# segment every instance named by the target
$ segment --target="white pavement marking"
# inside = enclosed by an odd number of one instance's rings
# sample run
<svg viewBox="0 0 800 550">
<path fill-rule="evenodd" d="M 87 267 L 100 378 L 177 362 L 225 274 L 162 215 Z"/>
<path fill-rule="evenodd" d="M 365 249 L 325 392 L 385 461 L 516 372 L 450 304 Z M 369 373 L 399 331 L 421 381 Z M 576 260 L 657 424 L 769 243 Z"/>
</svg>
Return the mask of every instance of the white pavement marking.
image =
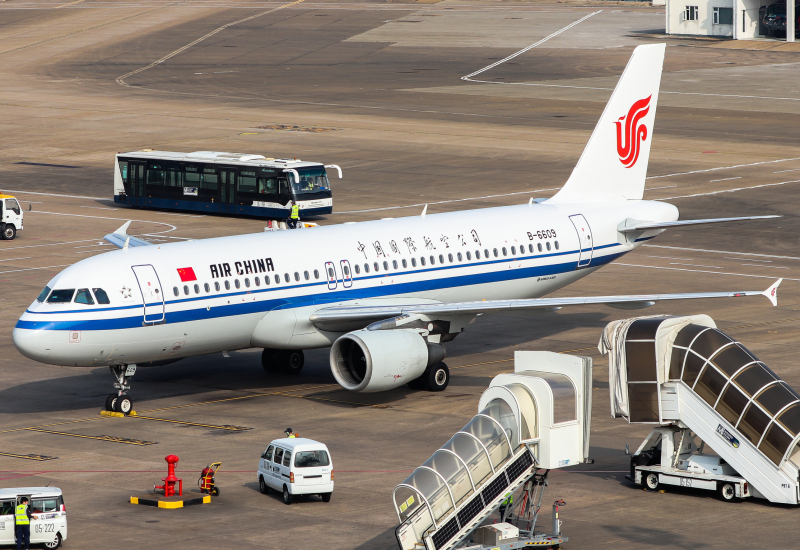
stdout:
<svg viewBox="0 0 800 550">
<path fill-rule="evenodd" d="M 68 198 L 75 198 L 108 201 L 113 202 L 113 199 L 85 196 L 81 196 L 58 194 L 52 193 L 36 192 L 16 190 L 10 190 L 4 189 L 4 193 L 28 194 L 48 196 Z"/>
<path fill-rule="evenodd" d="M 547 191 L 557 190 L 561 188 L 549 188 L 547 189 L 540 189 L 528 191 L 510 193 L 486 196 L 447 200 L 434 202 L 422 203 L 400 206 L 395 206 L 378 208 L 352 211 L 335 212 L 331 215 L 344 214 L 361 213 L 368 212 L 381 211 L 406 208 L 421 207 L 426 205 L 433 205 L 474 200 L 478 200 L 492 198 L 535 193 Z"/>
<path fill-rule="evenodd" d="M 697 264 L 692 264 L 676 262 L 671 262 L 670 265 L 683 265 L 697 267 L 704 267 L 708 268 L 721 269 L 721 267 L 716 266 L 712 266 Z"/>
<path fill-rule="evenodd" d="M 761 260 L 746 258 L 726 257 L 724 258 L 726 259 L 730 259 L 740 261 L 744 260 L 749 261 L 753 261 L 771 263 L 773 262 L 770 260 Z"/>
<path fill-rule="evenodd" d="M 76 217 L 111 220 L 124 221 L 133 221 L 139 223 L 146 223 L 169 226 L 171 229 L 157 233 L 164 233 L 176 230 L 178 228 L 170 223 L 142 220 L 133 220 L 129 218 L 116 218 L 97 216 L 62 213 L 39 211 L 33 211 L 29 213 L 40 214 L 45 214 L 65 216 Z"/>
<path fill-rule="evenodd" d="M 777 163 L 789 161 L 800 160 L 800 157 L 796 157 L 792 158 L 788 158 L 769 161 L 763 161 L 751 163 L 706 169 L 677 173 L 647 177 L 646 179 L 655 179 L 701 173 L 738 168 Z"/>
<path fill-rule="evenodd" d="M 303 2 L 305 0 L 293 0 L 295 1 L 249 16 L 242 19 L 225 24 L 182 47 L 151 63 L 150 64 L 125 74 L 116 79 L 117 84 L 127 87 L 135 87 L 126 83 L 124 79 L 147 70 L 172 58 L 180 54 L 201 42 L 215 35 L 232 26 L 252 20 L 257 18 Z"/>
<path fill-rule="evenodd" d="M 737 176 L 739 177 L 721 178 L 723 179 L 710 180 L 709 183 L 724 181 L 734 180 L 743 178 L 743 176 Z"/>
<path fill-rule="evenodd" d="M 0 275 L 7 273 L 27 271 L 34 270 L 39 270 L 56 268 L 63 267 L 68 267 L 74 264 L 63 264 L 65 265 L 48 266 L 32 268 L 20 269 L 12 270 L 0 271 Z"/>
<path fill-rule="evenodd" d="M 522 54 L 557 36 L 589 18 L 602 12 L 602 10 L 598 10 L 579 19 L 559 30 L 549 35 L 535 43 L 528 46 L 492 64 L 467 75 L 462 77 L 462 80 L 476 82 L 483 82 L 472 80 L 472 77 L 482 73 L 497 66 Z"/>
<path fill-rule="evenodd" d="M 645 244 L 644 247 L 649 247 L 698 252 L 718 253 L 725 254 L 735 254 L 741 256 L 749 256 L 766 257 L 780 259 L 800 260 L 800 257 L 796 257 L 775 255 L 752 253 L 748 253 L 728 251 L 704 249 L 700 249 L 651 244 Z"/>
<path fill-rule="evenodd" d="M 800 168 L 795 168 L 797 169 L 791 169 L 778 171 L 772 172 L 775 173 L 783 173 L 787 172 L 800 171 Z"/>
<path fill-rule="evenodd" d="M 4 249 L 0 248 L 0 251 L 30 248 L 38 247 L 55 246 L 61 246 L 67 244 L 72 244 L 86 242 L 94 242 L 98 239 L 87 239 L 85 240 L 62 242 L 51 243 L 35 245 L 29 245 L 25 246 L 8 248 Z"/>
<path fill-rule="evenodd" d="M 760 264 L 742 264 L 740 265 L 747 266 L 751 266 L 764 268 L 779 269 L 790 269 L 789 267 L 775 266 L 768 266 Z"/>
<path fill-rule="evenodd" d="M 21 258 L 5 259 L 0 260 L 1 262 L 14 261 L 19 260 L 30 259 L 33 257 L 25 257 Z"/>
<path fill-rule="evenodd" d="M 686 198 L 715 195 L 725 193 L 731 193 L 746 190 L 776 186 L 781 186 L 787 184 L 796 183 L 800 182 L 800 180 L 792 180 L 781 182 L 768 184 L 764 184 L 747 187 L 736 188 L 732 189 L 722 190 L 704 193 L 699 193 L 680 196 L 667 197 L 659 199 L 664 201 L 673 199 Z"/>
<path fill-rule="evenodd" d="M 676 185 L 669 185 L 671 186 L 667 186 L 657 187 L 653 188 L 645 189 L 645 191 L 649 191 L 662 189 L 673 188 L 678 186 Z"/>
<path fill-rule="evenodd" d="M 691 272 L 708 273 L 718 275 L 727 275 L 757 278 L 765 278 L 774 280 L 777 277 L 768 275 L 754 275 L 728 272 L 710 271 L 681 268 L 663 267 L 633 264 L 614 262 L 607 265 L 614 266 L 619 266 L 636 267 L 654 269 L 674 270 L 679 271 Z M 782 279 L 787 280 L 800 281 L 800 279 L 790 278 L 785 277 Z"/>
</svg>

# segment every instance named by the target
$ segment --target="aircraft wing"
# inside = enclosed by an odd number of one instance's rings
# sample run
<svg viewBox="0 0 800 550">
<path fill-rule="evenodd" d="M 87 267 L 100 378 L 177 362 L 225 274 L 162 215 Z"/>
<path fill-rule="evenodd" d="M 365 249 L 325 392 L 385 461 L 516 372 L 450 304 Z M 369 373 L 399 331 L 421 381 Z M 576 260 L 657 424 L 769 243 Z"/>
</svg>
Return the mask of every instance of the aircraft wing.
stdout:
<svg viewBox="0 0 800 550">
<path fill-rule="evenodd" d="M 321 309 L 310 316 L 310 320 L 318 329 L 332 331 L 351 330 L 354 325 L 366 326 L 371 323 L 401 316 L 415 316 L 427 318 L 431 320 L 459 317 L 473 317 L 477 315 L 509 311 L 528 310 L 553 311 L 568 306 L 600 304 L 621 309 L 641 309 L 654 305 L 657 301 L 711 298 L 725 298 L 764 295 L 772 302 L 773 306 L 777 306 L 777 288 L 783 279 L 779 279 L 764 291 L 744 291 L 612 296 L 542 298 L 514 300 L 489 300 L 470 302 L 413 304 L 369 306 L 337 306 Z"/>
<path fill-rule="evenodd" d="M 128 221 L 113 233 L 105 235 L 103 238 L 108 242 L 120 248 L 136 247 L 141 246 L 151 245 L 152 243 L 136 237 L 127 235 L 126 232 L 132 221 Z"/>
</svg>

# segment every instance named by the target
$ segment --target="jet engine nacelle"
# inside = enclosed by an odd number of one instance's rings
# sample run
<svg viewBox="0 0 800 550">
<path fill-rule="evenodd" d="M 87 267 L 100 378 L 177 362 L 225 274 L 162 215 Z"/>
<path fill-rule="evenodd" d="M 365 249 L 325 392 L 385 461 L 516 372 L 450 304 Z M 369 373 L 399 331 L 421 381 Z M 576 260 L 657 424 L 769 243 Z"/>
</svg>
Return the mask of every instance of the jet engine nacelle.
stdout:
<svg viewBox="0 0 800 550">
<path fill-rule="evenodd" d="M 333 374 L 339 384 L 350 391 L 369 392 L 382 391 L 401 386 L 421 376 L 428 365 L 441 361 L 445 356 L 445 348 L 438 344 L 429 344 L 416 330 L 371 330 L 363 329 L 346 334 L 334 342 L 330 354 L 330 362 Z"/>
</svg>

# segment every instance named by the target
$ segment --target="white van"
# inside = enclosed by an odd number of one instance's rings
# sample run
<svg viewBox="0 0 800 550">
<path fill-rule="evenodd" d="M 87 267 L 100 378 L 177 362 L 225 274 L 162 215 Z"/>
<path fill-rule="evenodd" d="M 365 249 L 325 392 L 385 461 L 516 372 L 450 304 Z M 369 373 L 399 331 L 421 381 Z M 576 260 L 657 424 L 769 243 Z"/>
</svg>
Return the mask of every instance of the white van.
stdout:
<svg viewBox="0 0 800 550">
<path fill-rule="evenodd" d="M 328 448 L 322 443 L 306 438 L 284 438 L 272 441 L 261 455 L 257 475 L 261 492 L 266 494 L 273 490 L 282 492 L 285 505 L 291 504 L 293 497 L 299 495 L 319 495 L 324 502 L 329 502 L 334 488 L 333 466 Z"/>
<path fill-rule="evenodd" d="M 54 549 L 59 547 L 67 538 L 67 517 L 62 492 L 59 488 L 52 487 L 25 487 L 21 488 L 10 488 L 0 489 L 0 545 L 15 545 L 15 509 L 22 497 L 27 497 L 30 510 L 32 517 L 30 525 L 30 539 L 31 545 L 42 544 L 47 548 Z"/>
</svg>

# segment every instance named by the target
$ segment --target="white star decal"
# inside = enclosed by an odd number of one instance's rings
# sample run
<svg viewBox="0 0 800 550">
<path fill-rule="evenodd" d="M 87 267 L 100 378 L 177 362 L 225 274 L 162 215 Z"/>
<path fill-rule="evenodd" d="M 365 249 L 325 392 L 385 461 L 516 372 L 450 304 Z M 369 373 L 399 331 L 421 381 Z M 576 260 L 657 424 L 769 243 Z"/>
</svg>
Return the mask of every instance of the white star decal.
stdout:
<svg viewBox="0 0 800 550">
<path fill-rule="evenodd" d="M 131 296 L 131 288 L 127 287 L 128 286 L 123 285 L 121 292 L 123 299 L 132 297 Z"/>
</svg>

